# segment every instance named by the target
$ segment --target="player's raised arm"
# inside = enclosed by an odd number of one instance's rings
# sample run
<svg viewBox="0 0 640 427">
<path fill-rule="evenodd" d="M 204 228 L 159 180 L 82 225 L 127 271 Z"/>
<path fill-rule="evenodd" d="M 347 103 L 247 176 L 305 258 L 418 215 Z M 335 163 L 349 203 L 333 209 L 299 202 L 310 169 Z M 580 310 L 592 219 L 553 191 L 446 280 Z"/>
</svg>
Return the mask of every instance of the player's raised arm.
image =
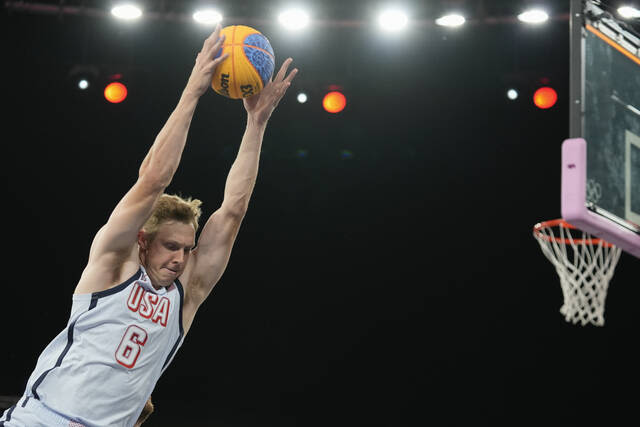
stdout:
<svg viewBox="0 0 640 427">
<path fill-rule="evenodd" d="M 222 205 L 207 221 L 201 233 L 197 246 L 192 255 L 192 261 L 183 275 L 183 281 L 186 285 L 186 292 L 183 319 L 187 330 L 198 307 L 209 294 L 225 270 L 238 230 L 247 210 L 250 198 L 256 181 L 262 142 L 268 120 L 290 85 L 298 70 L 294 69 L 286 76 L 287 70 L 293 59 L 288 58 L 283 64 L 273 81 L 269 82 L 261 92 L 243 100 L 247 115 L 247 125 L 235 160 L 227 177 Z"/>
<path fill-rule="evenodd" d="M 198 101 L 210 85 L 213 73 L 217 65 L 226 58 L 226 54 L 215 58 L 221 47 L 223 39 L 220 35 L 220 25 L 206 40 L 198 55 L 189 79 L 176 107 L 159 133 L 139 169 L 139 175 L 136 182 L 120 201 L 105 224 L 96 235 L 91 248 L 88 267 L 98 264 L 104 267 L 117 269 L 128 258 L 136 244 L 138 232 L 150 215 L 155 202 L 170 183 L 179 164 L 193 115 Z M 102 285 L 96 289 L 95 281 L 81 279 L 75 293 L 96 292 Z"/>
</svg>

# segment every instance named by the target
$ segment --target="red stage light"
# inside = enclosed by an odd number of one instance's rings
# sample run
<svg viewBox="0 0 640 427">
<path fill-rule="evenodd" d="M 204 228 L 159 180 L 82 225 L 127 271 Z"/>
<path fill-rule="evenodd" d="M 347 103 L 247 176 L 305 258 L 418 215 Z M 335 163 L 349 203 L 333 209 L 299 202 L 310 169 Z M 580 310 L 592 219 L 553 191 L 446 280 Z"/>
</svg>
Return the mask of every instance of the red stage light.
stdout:
<svg viewBox="0 0 640 427">
<path fill-rule="evenodd" d="M 535 92 L 533 97 L 534 103 L 538 108 L 543 109 L 547 109 L 553 107 L 558 99 L 558 95 L 554 89 L 550 87 L 542 87 Z"/>
<path fill-rule="evenodd" d="M 327 112 L 332 113 L 337 113 L 341 111 L 345 108 L 346 104 L 346 98 L 341 92 L 333 91 L 326 94 L 322 101 L 323 107 Z"/>
<path fill-rule="evenodd" d="M 127 89 L 125 85 L 119 82 L 112 82 L 106 86 L 104 91 L 104 95 L 107 100 L 112 103 L 119 103 L 123 101 L 127 96 Z"/>
</svg>

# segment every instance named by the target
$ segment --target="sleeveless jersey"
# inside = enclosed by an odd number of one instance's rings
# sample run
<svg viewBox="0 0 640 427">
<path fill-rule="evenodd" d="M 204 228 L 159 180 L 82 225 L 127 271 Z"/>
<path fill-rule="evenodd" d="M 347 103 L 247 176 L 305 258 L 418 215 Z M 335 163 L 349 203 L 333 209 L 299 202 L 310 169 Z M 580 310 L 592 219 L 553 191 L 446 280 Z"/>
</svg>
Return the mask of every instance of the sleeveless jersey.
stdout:
<svg viewBox="0 0 640 427">
<path fill-rule="evenodd" d="M 37 399 L 48 408 L 88 426 L 133 426 L 159 378 L 170 363 L 183 340 L 182 309 L 184 294 L 181 283 L 177 280 L 167 288 L 154 289 L 142 265 L 137 273 L 123 283 L 113 288 L 91 294 L 74 294 L 70 319 L 66 328 L 48 345 L 40 356 L 35 369 L 28 381 L 25 396 Z"/>
</svg>

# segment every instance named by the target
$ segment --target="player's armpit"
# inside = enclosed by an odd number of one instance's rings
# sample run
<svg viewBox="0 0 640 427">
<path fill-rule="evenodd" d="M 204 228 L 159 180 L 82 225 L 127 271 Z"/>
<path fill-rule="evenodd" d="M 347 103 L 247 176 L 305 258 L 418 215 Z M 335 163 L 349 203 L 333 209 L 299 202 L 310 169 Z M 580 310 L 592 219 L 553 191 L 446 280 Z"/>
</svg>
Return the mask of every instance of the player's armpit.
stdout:
<svg viewBox="0 0 640 427">
<path fill-rule="evenodd" d="M 211 215 L 201 232 L 196 249 L 192 253 L 189 265 L 180 279 L 185 286 L 185 310 L 183 314 L 184 321 L 190 323 L 198 307 L 208 296 L 221 277 L 227 266 L 234 243 L 244 216 L 229 210 L 223 206 Z"/>
<path fill-rule="evenodd" d="M 165 189 L 161 184 L 141 177 L 125 195 L 114 209 L 107 222 L 97 233 L 92 244 L 90 252 L 89 263 L 95 262 L 104 255 L 108 253 L 119 253 L 128 254 L 132 246 L 136 243 L 138 233 L 151 214 L 154 204 Z"/>
</svg>

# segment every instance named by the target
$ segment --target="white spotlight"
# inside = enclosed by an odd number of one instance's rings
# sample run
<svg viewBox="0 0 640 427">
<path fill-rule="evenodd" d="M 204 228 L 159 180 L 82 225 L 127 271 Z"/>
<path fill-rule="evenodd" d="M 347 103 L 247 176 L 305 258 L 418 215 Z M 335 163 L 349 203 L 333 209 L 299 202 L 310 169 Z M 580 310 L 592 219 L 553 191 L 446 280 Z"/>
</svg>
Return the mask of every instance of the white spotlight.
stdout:
<svg viewBox="0 0 640 427">
<path fill-rule="evenodd" d="M 515 89 L 510 89 L 507 91 L 507 95 L 508 99 L 513 100 L 517 99 L 519 94 L 518 93 Z"/>
<path fill-rule="evenodd" d="M 451 15 L 446 15 L 439 18 L 435 21 L 437 25 L 449 27 L 456 27 L 460 26 L 464 24 L 466 20 L 462 15 L 454 14 L 449 14 Z"/>
<path fill-rule="evenodd" d="M 213 9 L 201 9 L 196 11 L 193 15 L 193 19 L 197 22 L 206 25 L 214 25 L 222 21 L 223 18 L 221 13 Z"/>
<path fill-rule="evenodd" d="M 640 18 L 640 10 L 630 6 L 625 6 L 621 7 L 617 10 L 620 15 L 624 18 L 629 19 L 633 19 Z"/>
<path fill-rule="evenodd" d="M 381 12 L 378 19 L 379 24 L 383 30 L 389 31 L 393 32 L 403 30 L 407 25 L 408 21 L 408 17 L 404 12 L 397 10 L 386 10 Z"/>
<path fill-rule="evenodd" d="M 297 96 L 297 101 L 300 103 L 304 103 L 306 102 L 308 98 L 306 94 L 304 93 L 299 93 Z"/>
<path fill-rule="evenodd" d="M 78 81 L 78 85 L 79 89 L 84 90 L 88 88 L 89 87 L 89 83 L 88 80 L 84 79 L 82 79 Z"/>
<path fill-rule="evenodd" d="M 304 11 L 300 9 L 289 9 L 281 13 L 278 17 L 279 22 L 286 28 L 292 30 L 298 30 L 303 28 L 307 26 L 309 22 L 309 15 Z"/>
<path fill-rule="evenodd" d="M 126 20 L 133 20 L 138 18 L 142 15 L 142 11 L 137 5 L 130 3 L 124 3 L 116 5 L 112 8 L 111 12 L 115 17 Z"/>
<path fill-rule="evenodd" d="M 531 24 L 539 24 L 543 23 L 547 21 L 549 17 L 547 13 L 540 9 L 530 9 L 518 15 L 518 19 L 523 22 Z"/>
</svg>

